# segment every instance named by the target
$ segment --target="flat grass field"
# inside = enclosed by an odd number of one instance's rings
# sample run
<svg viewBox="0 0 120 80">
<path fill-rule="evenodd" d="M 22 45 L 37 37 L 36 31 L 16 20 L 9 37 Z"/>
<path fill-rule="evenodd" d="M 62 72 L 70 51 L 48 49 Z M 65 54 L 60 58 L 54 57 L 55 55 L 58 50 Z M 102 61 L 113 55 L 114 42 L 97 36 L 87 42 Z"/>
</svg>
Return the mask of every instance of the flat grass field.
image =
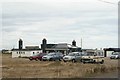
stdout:
<svg viewBox="0 0 120 80">
<path fill-rule="evenodd" d="M 2 77 L 5 78 L 84 78 L 88 77 L 97 73 L 102 73 L 116 71 L 118 70 L 118 60 L 110 60 L 109 58 L 105 58 L 105 63 L 103 64 L 94 64 L 88 63 L 84 64 L 79 62 L 75 63 L 70 62 L 66 62 L 66 63 L 62 61 L 30 61 L 29 59 L 25 58 L 11 58 L 11 54 L 2 54 L 2 66 L 0 68 L 2 68 Z"/>
</svg>

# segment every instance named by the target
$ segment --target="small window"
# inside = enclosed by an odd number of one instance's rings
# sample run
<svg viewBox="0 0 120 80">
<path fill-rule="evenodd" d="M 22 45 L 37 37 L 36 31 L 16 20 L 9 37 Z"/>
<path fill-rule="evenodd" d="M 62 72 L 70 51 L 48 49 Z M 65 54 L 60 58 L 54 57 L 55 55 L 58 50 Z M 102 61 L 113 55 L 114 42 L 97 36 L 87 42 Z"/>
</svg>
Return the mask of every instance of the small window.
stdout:
<svg viewBox="0 0 120 80">
<path fill-rule="evenodd" d="M 16 52 L 17 54 L 19 53 L 17 52 Z"/>
<path fill-rule="evenodd" d="M 35 52 L 32 53 L 35 54 Z"/>
</svg>

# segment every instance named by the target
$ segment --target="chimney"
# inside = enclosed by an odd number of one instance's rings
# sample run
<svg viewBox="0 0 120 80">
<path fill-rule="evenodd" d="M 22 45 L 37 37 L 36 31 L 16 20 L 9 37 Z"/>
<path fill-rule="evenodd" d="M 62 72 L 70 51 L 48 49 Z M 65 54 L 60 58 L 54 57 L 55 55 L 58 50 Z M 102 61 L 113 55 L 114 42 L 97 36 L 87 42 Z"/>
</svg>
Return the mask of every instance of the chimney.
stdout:
<svg viewBox="0 0 120 80">
<path fill-rule="evenodd" d="M 72 42 L 73 47 L 74 46 L 76 46 L 76 41 L 74 39 Z"/>
</svg>

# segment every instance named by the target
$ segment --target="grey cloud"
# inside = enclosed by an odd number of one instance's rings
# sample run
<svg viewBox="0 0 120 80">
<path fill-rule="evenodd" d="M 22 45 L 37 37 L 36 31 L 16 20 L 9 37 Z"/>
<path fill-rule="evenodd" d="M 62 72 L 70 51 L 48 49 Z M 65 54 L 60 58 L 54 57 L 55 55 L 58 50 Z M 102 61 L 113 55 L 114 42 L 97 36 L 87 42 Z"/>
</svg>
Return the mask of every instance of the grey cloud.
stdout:
<svg viewBox="0 0 120 80">
<path fill-rule="evenodd" d="M 117 27 L 117 19 L 115 14 L 114 14 L 116 10 L 113 10 L 113 8 L 105 9 L 99 8 L 101 7 L 100 5 L 98 9 L 91 5 L 86 6 L 86 8 L 84 4 L 81 8 L 80 4 L 72 3 L 70 4 L 65 6 L 65 4 L 60 5 L 59 3 L 51 5 L 53 4 L 43 3 L 45 4 L 40 3 L 36 4 L 28 3 L 9 3 L 3 5 L 3 11 L 2 15 L 3 23 L 2 22 L 3 26 L 4 44 L 5 42 L 4 47 L 7 46 L 11 46 L 16 43 L 16 39 L 20 38 L 21 37 L 25 40 L 26 44 L 35 44 L 40 43 L 37 41 L 41 41 L 41 39 L 45 37 L 49 39 L 50 42 L 66 42 L 71 43 L 72 39 L 74 39 L 78 40 L 78 43 L 80 43 L 80 40 L 79 40 L 82 36 L 85 40 L 85 44 L 90 43 L 89 45 L 85 45 L 86 48 L 86 46 L 93 47 L 100 47 L 108 45 L 112 45 L 114 46 L 116 45 L 115 42 L 117 42 L 112 39 L 114 38 L 116 40 L 116 36 L 115 36 L 117 33 L 116 25 Z M 109 44 L 111 40 L 112 41 L 115 43 L 113 43 Z M 106 37 L 107 39 L 100 40 L 102 39 L 101 38 L 104 38 Z M 109 42 L 105 41 L 108 40 L 110 39 L 110 41 Z M 11 40 L 12 44 L 9 44 L 9 43 Z M 96 36 L 98 36 L 102 37 L 100 38 L 99 38 Z M 9 38 L 10 40 L 6 39 Z M 96 43 L 99 42 L 98 44 Z"/>
</svg>

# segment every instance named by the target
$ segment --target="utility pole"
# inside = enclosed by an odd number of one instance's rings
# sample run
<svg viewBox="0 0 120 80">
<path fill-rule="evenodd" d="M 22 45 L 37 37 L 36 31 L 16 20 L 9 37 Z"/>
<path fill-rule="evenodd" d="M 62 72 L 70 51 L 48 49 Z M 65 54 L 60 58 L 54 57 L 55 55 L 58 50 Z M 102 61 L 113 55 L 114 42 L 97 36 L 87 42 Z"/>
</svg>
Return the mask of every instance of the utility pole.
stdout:
<svg viewBox="0 0 120 80">
<path fill-rule="evenodd" d="M 82 48 L 82 37 L 81 39 L 81 50 Z"/>
</svg>

